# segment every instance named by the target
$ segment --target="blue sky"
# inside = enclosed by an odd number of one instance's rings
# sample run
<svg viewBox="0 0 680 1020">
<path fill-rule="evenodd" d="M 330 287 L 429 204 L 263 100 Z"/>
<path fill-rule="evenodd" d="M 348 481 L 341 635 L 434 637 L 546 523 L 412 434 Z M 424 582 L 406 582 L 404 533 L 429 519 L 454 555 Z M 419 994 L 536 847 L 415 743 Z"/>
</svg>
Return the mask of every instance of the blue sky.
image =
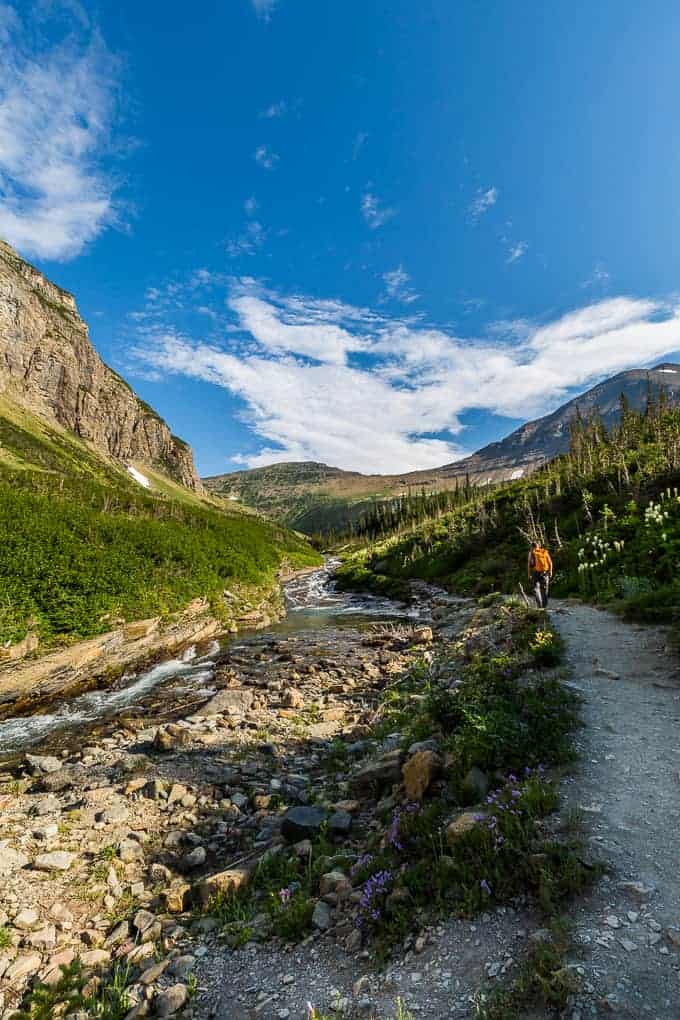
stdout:
<svg viewBox="0 0 680 1020">
<path fill-rule="evenodd" d="M 566 397 L 615 371 L 672 357 L 680 347 L 679 226 L 680 132 L 678 128 L 680 8 L 671 0 L 539 3 L 468 0 L 343 0 L 232 0 L 194 5 L 161 2 L 47 0 L 0 2 L 0 234 L 75 296 L 97 349 L 193 445 L 202 474 L 285 460 L 315 459 L 357 470 L 395 472 L 446 463 L 561 403 Z"/>
</svg>

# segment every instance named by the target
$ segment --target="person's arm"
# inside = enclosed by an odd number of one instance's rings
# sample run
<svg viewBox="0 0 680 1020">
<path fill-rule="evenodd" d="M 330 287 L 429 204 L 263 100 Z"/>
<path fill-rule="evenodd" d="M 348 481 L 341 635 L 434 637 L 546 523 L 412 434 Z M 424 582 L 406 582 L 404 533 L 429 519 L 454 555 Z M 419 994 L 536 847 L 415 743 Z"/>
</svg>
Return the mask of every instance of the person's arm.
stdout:
<svg viewBox="0 0 680 1020">
<path fill-rule="evenodd" d="M 552 581 L 553 573 L 553 563 L 552 558 L 548 552 L 549 566 L 549 577 Z"/>
</svg>

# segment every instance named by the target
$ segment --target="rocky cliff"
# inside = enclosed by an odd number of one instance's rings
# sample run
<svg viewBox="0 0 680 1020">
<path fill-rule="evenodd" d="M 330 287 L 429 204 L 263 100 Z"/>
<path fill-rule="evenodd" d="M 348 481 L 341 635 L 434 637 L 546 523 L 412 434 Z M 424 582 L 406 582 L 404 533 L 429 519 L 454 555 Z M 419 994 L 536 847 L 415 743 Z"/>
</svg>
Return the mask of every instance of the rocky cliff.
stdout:
<svg viewBox="0 0 680 1020">
<path fill-rule="evenodd" d="M 172 434 L 166 423 L 134 393 L 127 383 L 103 362 L 90 342 L 86 325 L 79 315 L 73 296 L 52 283 L 4 242 L 0 241 L 0 392 L 48 421 L 57 422 L 117 461 L 141 463 L 161 471 L 195 491 L 202 491 L 190 447 Z"/>
</svg>

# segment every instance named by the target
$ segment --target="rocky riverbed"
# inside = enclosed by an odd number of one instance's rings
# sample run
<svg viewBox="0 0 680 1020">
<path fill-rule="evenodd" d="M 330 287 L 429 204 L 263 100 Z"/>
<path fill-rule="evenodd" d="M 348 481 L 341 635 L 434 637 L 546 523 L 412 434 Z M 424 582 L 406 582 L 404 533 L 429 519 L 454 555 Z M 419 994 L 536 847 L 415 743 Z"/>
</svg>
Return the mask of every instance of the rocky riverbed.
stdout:
<svg viewBox="0 0 680 1020">
<path fill-rule="evenodd" d="M 215 894 L 246 881 L 252 862 L 283 841 L 301 842 L 318 832 L 323 817 L 330 839 L 341 843 L 371 823 L 372 804 L 364 804 L 376 766 L 372 758 L 351 790 L 329 780 L 329 760 L 335 736 L 341 732 L 356 763 L 374 749 L 366 741 L 381 690 L 430 644 L 433 634 L 427 620 L 370 624 L 370 611 L 338 598 L 321 575 L 305 582 L 314 597 L 310 606 L 298 581 L 291 594 L 292 605 L 305 616 L 278 629 L 235 641 L 179 671 L 135 699 L 124 699 L 115 711 L 76 723 L 66 710 L 42 733 L 43 741 L 23 752 L 18 746 L 23 728 L 36 741 L 31 719 L 11 721 L 13 746 L 0 781 L 0 1016 L 11 1016 L 32 982 L 57 983 L 63 967 L 78 959 L 85 972 L 89 995 L 113 974 L 125 975 L 130 1016 L 171 1015 L 184 1008 L 195 990 L 194 970 L 218 924 L 201 913 Z M 313 925 L 319 933 L 333 926 L 334 903 L 341 892 L 327 883 L 329 895 L 319 901 Z M 421 618 L 450 601 L 443 594 L 419 592 Z M 399 773 L 400 763 L 388 754 L 377 767 Z M 314 807 L 321 787 L 331 810 Z M 378 620 L 397 607 L 371 606 Z"/>
</svg>

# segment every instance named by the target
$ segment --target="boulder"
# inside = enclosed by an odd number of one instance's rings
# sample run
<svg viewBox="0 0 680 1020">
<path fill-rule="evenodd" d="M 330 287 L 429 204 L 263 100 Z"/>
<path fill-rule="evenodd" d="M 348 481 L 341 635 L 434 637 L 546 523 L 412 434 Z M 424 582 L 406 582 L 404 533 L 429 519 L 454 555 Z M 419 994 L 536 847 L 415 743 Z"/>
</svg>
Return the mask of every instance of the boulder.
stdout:
<svg viewBox="0 0 680 1020">
<path fill-rule="evenodd" d="M 42 963 L 42 956 L 38 953 L 33 953 L 23 956 L 17 957 L 5 972 L 3 980 L 11 987 L 20 985 L 26 978 L 35 974 L 39 971 Z"/>
<path fill-rule="evenodd" d="M 290 843 L 296 843 L 306 839 L 312 839 L 319 835 L 322 824 L 328 819 L 328 814 L 324 809 L 313 806 L 295 806 L 287 811 L 282 820 L 281 832 L 285 840 Z"/>
<path fill-rule="evenodd" d="M 350 777 L 350 786 L 353 793 L 357 795 L 369 795 L 379 788 L 392 785 L 399 782 L 401 778 L 401 767 L 403 756 L 398 748 L 372 761 L 362 767 Z"/>
<path fill-rule="evenodd" d="M 441 769 L 441 759 L 435 751 L 429 750 L 420 750 L 410 757 L 404 765 L 402 771 L 403 779 L 407 797 L 411 800 L 421 800 L 433 780 Z"/>
<path fill-rule="evenodd" d="M 221 714 L 240 717 L 246 716 L 251 709 L 254 698 L 254 692 L 247 688 L 230 688 L 219 692 L 200 709 L 200 716 L 211 716 Z"/>
<path fill-rule="evenodd" d="M 192 736 L 190 731 L 181 727 L 175 727 L 165 726 L 158 729 L 155 734 L 153 741 L 153 746 L 155 750 L 163 752 L 170 752 L 180 750 L 188 746 L 191 742 Z"/>
<path fill-rule="evenodd" d="M 178 914 L 183 912 L 188 909 L 192 893 L 191 887 L 186 883 L 180 882 L 170 886 L 161 892 L 159 897 L 162 909 L 171 914 Z"/>
<path fill-rule="evenodd" d="M 458 839 L 475 829 L 481 820 L 479 814 L 472 812 L 464 812 L 448 823 L 446 833 L 447 841 L 450 846 L 454 846 Z"/>
</svg>

